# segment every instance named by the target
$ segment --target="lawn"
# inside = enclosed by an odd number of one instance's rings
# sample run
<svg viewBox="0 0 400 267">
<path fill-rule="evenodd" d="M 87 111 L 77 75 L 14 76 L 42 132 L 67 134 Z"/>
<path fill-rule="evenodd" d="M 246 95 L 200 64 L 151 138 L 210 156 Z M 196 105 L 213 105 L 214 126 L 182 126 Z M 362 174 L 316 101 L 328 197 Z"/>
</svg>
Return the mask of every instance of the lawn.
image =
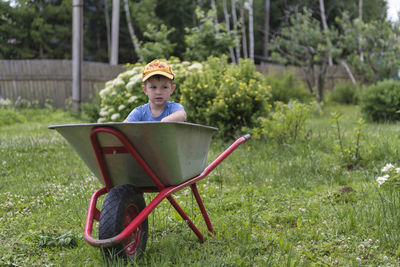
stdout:
<svg viewBox="0 0 400 267">
<path fill-rule="evenodd" d="M 400 166 L 399 124 L 366 124 L 359 145 L 362 161 L 349 168 L 334 146 L 338 143 L 337 130 L 333 125 L 331 112 L 336 111 L 343 115 L 340 123 L 345 145 L 349 147 L 355 146 L 355 128 L 361 115 L 358 106 L 327 106 L 320 113 L 315 113 L 308 123 L 309 135 L 305 140 L 290 144 L 278 145 L 269 140 L 251 140 L 241 146 L 207 177 L 199 183 L 199 189 L 216 232 L 215 236 L 208 236 L 206 242 L 201 243 L 170 205 L 166 202 L 159 206 L 149 217 L 149 238 L 146 251 L 143 257 L 128 263 L 133 266 L 280 266 L 313 265 L 330 266 L 334 265 L 357 266 L 364 265 L 396 266 L 400 264 L 400 189 L 395 187 L 379 186 L 376 180 L 381 174 L 382 167 L 389 163 Z M 55 131 L 47 129 L 47 125 L 86 122 L 66 112 L 46 110 L 12 110 L 0 109 L 0 237 L 2 241 L 0 248 L 0 265 L 13 266 L 45 265 L 68 266 L 101 266 L 104 262 L 98 250 L 87 244 L 83 237 L 83 230 L 88 202 L 91 194 L 102 186 L 62 137 Z M 177 200 L 203 232 L 207 231 L 194 199 L 187 189 L 174 194 Z M 228 144 L 215 139 L 209 153 L 209 162 L 221 153 Z M 120 260 L 111 265 L 124 265 Z M 155 195 L 146 195 L 147 202 Z"/>
</svg>

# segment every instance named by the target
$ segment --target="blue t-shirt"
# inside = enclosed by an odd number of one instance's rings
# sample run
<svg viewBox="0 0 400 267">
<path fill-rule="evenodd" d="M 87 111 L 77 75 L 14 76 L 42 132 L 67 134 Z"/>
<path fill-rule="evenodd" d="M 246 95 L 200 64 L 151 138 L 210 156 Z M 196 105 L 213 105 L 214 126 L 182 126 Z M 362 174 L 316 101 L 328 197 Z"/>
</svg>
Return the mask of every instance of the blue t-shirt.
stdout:
<svg viewBox="0 0 400 267">
<path fill-rule="evenodd" d="M 145 121 L 161 121 L 161 119 L 170 115 L 177 111 L 182 110 L 184 110 L 184 108 L 181 104 L 170 101 L 167 101 L 166 106 L 164 110 L 160 116 L 156 117 L 153 116 L 151 111 L 150 108 L 150 103 L 145 104 L 135 108 L 127 117 L 126 119 L 130 122 Z"/>
</svg>

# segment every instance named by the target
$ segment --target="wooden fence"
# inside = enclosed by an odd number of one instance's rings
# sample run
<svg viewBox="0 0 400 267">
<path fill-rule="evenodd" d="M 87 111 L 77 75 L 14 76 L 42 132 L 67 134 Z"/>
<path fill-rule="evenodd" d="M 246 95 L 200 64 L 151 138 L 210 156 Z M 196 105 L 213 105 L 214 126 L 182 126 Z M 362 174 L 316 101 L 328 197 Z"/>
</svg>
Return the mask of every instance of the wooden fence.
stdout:
<svg viewBox="0 0 400 267">
<path fill-rule="evenodd" d="M 72 98 L 72 60 L 0 60 L 0 97 L 14 101 L 19 98 L 31 101 L 38 101 L 41 106 L 47 101 L 52 102 L 53 106 L 59 108 L 64 108 Z M 114 78 L 125 69 L 120 65 L 113 66 L 104 63 L 90 62 L 83 62 L 82 90 L 81 95 L 82 102 L 88 102 L 94 95 L 96 91 L 104 87 L 105 82 Z"/>
<path fill-rule="evenodd" d="M 47 101 L 51 101 L 54 107 L 63 108 L 71 104 L 72 94 L 72 60 L 0 60 L 0 97 L 14 101 L 19 98 L 31 101 L 38 101 L 41 106 Z M 106 81 L 113 79 L 125 69 L 121 65 L 113 66 L 105 63 L 89 62 L 83 62 L 83 77 L 81 97 L 82 102 L 88 102 L 93 97 L 97 90 L 103 88 Z M 301 70 L 297 68 L 286 67 L 272 64 L 257 66 L 257 70 L 265 74 L 276 72 L 280 73 L 288 70 L 294 72 L 297 78 L 304 78 Z M 328 70 L 325 87 L 329 89 L 332 88 L 337 80 L 347 80 L 348 77 L 344 69 L 333 67 Z"/>
</svg>

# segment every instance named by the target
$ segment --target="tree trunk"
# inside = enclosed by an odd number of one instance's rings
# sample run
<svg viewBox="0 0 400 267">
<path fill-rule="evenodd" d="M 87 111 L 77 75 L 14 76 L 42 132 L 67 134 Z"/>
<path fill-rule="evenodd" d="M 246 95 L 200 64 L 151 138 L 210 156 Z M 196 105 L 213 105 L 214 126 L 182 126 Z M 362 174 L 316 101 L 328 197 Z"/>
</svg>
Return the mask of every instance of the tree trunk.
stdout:
<svg viewBox="0 0 400 267">
<path fill-rule="evenodd" d="M 215 12 L 214 19 L 214 23 L 216 31 L 218 32 L 218 26 L 217 28 L 218 23 L 217 12 L 216 3 L 215 5 L 215 0 L 211 0 L 211 7 L 214 11 Z"/>
<path fill-rule="evenodd" d="M 264 31 L 264 48 L 263 55 L 265 59 L 266 61 L 268 57 L 268 52 L 269 36 L 270 18 L 270 0 L 265 0 L 265 12 Z"/>
<path fill-rule="evenodd" d="M 104 0 L 104 7 L 105 5 L 104 11 L 106 27 L 107 43 L 107 48 L 108 58 L 110 61 L 111 53 L 111 48 L 110 25 L 110 18 L 108 8 L 108 0 Z"/>
<path fill-rule="evenodd" d="M 233 25 L 235 34 L 235 38 L 239 38 L 237 36 L 237 21 L 236 4 L 236 0 L 231 0 L 232 10 Z M 236 45 L 235 43 L 235 49 L 237 62 L 239 62 L 240 54 L 240 46 L 238 42 Z"/>
<path fill-rule="evenodd" d="M 126 16 L 127 23 L 131 39 L 135 52 L 139 59 L 139 60 L 143 62 L 143 57 L 141 56 L 140 49 L 132 24 L 129 7 L 128 2 L 128 0 L 124 0 L 124 5 Z"/>
<path fill-rule="evenodd" d="M 364 62 L 364 56 L 363 54 L 361 42 L 362 42 L 362 37 L 360 33 L 359 38 L 359 45 L 360 61 L 363 62 Z M 362 13 L 363 0 L 359 0 L 359 18 L 362 23 L 362 15 L 363 11 Z"/>
<path fill-rule="evenodd" d="M 230 27 L 230 22 L 229 15 L 226 3 L 226 0 L 223 0 L 223 8 L 225 19 L 227 33 L 231 34 Z M 237 63 L 236 62 L 234 51 L 232 46 L 229 46 L 229 48 L 231 59 L 233 63 Z"/>
<path fill-rule="evenodd" d="M 327 23 L 327 20 L 325 14 L 324 0 L 319 0 L 320 4 L 321 20 L 322 20 L 323 28 L 326 33 L 329 31 Z M 331 56 L 329 54 L 328 58 L 328 62 L 329 66 L 333 66 L 333 61 Z M 327 38 L 327 43 L 330 44 L 331 44 L 331 40 L 330 42 L 328 35 Z"/>
<path fill-rule="evenodd" d="M 356 88 L 359 89 L 356 81 L 354 76 L 351 71 L 347 63 L 343 60 L 342 59 L 341 63 L 344 67 L 350 78 L 353 84 L 356 85 Z"/>
<path fill-rule="evenodd" d="M 248 5 L 249 11 L 249 51 L 250 59 L 254 61 L 254 38 L 253 21 L 253 0 L 249 0 L 249 7 Z"/>
<path fill-rule="evenodd" d="M 244 4 L 243 2 L 241 3 L 240 12 L 241 23 L 242 39 L 242 44 L 243 56 L 244 58 L 248 58 L 247 40 L 246 28 L 245 19 L 244 8 Z"/>
<path fill-rule="evenodd" d="M 119 31 L 120 1 L 118 0 L 113 0 L 112 21 L 112 32 L 111 49 L 111 53 L 110 64 L 113 65 L 117 65 L 118 63 L 118 56 L 119 36 Z"/>
</svg>

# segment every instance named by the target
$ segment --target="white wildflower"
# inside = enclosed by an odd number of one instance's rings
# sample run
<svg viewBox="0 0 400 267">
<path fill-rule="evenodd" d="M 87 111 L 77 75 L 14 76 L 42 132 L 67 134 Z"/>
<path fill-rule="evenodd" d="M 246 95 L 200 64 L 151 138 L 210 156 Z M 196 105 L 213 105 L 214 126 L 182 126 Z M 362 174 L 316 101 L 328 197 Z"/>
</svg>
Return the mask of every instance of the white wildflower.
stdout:
<svg viewBox="0 0 400 267">
<path fill-rule="evenodd" d="M 381 171 L 383 172 L 387 172 L 391 171 L 394 167 L 395 166 L 390 163 L 389 163 L 387 164 L 383 167 Z"/>
<path fill-rule="evenodd" d="M 400 174 L 400 168 L 396 168 L 395 170 L 397 174 Z"/>
<path fill-rule="evenodd" d="M 378 185 L 382 185 L 389 177 L 389 175 L 385 175 L 383 176 L 379 177 L 375 180 L 380 184 Z"/>
<path fill-rule="evenodd" d="M 125 105 L 121 105 L 118 107 L 118 111 L 121 111 L 125 109 L 127 107 Z"/>
</svg>

